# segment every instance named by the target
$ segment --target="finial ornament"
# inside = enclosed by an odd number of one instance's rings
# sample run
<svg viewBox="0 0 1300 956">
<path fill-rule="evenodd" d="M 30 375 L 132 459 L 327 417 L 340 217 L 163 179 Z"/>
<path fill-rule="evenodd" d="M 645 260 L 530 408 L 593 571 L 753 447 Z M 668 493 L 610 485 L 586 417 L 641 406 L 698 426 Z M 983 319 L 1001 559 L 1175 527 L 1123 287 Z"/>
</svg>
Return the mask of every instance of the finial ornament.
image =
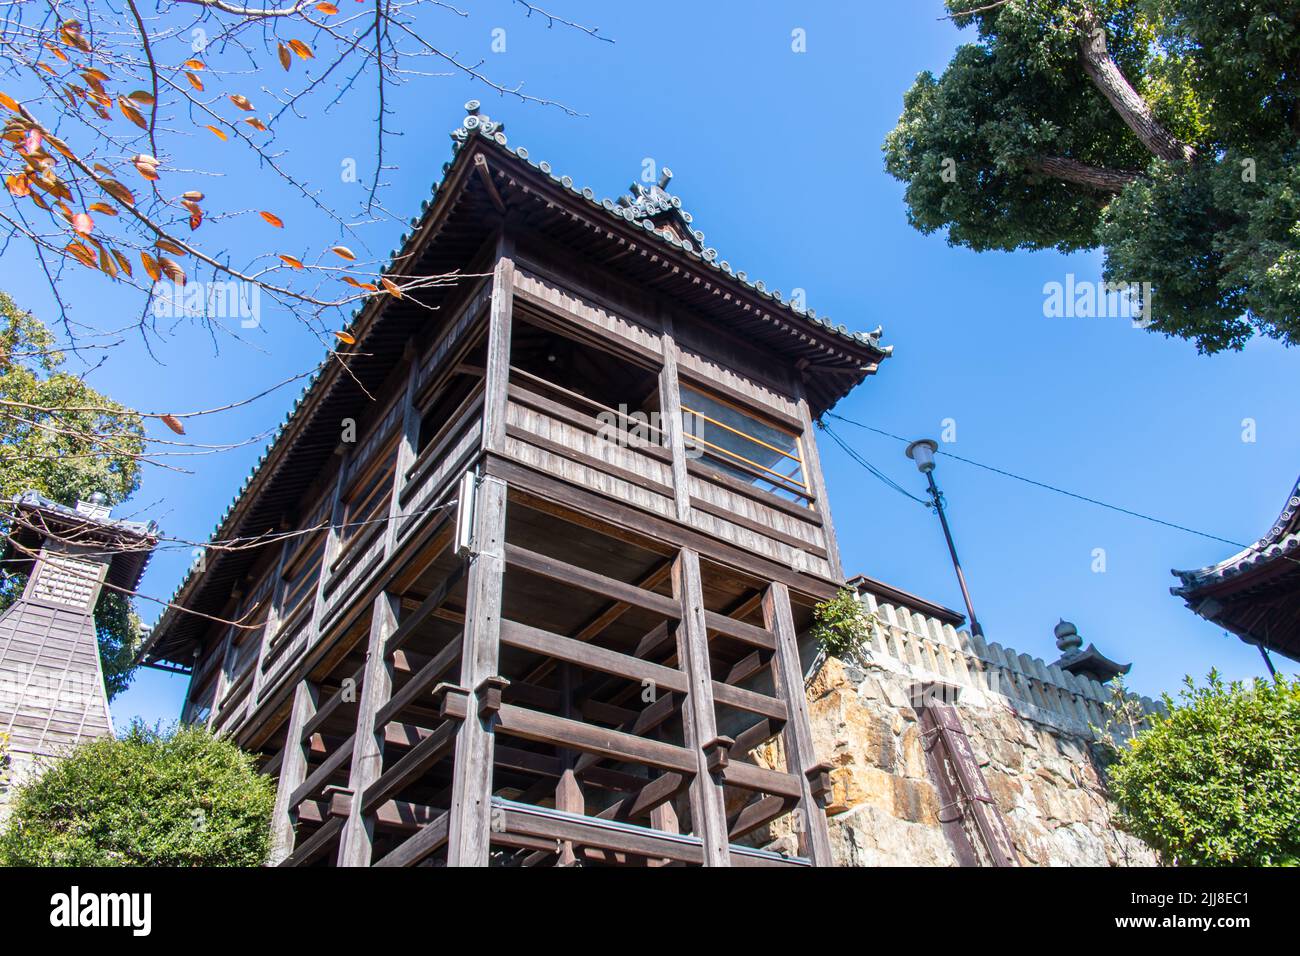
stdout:
<svg viewBox="0 0 1300 956">
<path fill-rule="evenodd" d="M 1062 618 L 1054 629 L 1058 649 L 1066 656 L 1077 653 L 1083 644 L 1075 624 L 1066 621 Z"/>
</svg>

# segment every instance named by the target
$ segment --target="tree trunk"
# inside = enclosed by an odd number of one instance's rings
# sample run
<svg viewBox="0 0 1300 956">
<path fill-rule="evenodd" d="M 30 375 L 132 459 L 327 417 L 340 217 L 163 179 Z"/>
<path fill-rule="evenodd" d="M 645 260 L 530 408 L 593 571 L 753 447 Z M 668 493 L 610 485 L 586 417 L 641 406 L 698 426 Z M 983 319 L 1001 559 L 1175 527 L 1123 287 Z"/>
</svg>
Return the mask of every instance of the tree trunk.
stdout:
<svg viewBox="0 0 1300 956">
<path fill-rule="evenodd" d="M 1113 194 L 1120 193 L 1127 184 L 1141 177 L 1139 173 L 1106 169 L 1089 165 L 1069 158 L 1041 156 L 1030 159 L 1026 165 L 1032 171 L 1063 181 L 1096 189 Z"/>
<path fill-rule="evenodd" d="M 1084 70 L 1090 79 L 1128 126 L 1152 154 L 1167 161 L 1189 163 L 1196 158 L 1195 149 L 1182 142 L 1157 121 L 1147 103 L 1133 88 L 1108 52 L 1104 30 L 1094 15 L 1089 10 L 1084 17 L 1080 45 Z"/>
</svg>

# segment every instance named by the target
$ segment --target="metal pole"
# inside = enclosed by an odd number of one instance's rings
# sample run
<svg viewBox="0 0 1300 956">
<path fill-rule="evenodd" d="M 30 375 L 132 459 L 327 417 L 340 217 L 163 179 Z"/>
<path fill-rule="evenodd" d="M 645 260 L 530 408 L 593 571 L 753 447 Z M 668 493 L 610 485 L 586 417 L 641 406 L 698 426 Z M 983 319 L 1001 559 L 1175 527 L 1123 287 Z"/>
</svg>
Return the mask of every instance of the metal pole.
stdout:
<svg viewBox="0 0 1300 956">
<path fill-rule="evenodd" d="M 928 471 L 927 476 L 932 499 L 938 513 L 966 608 L 972 634 L 983 638 L 983 632 L 976 616 L 945 513 L 942 496 L 933 477 L 933 471 Z"/>
<path fill-rule="evenodd" d="M 1276 671 L 1266 647 L 1263 643 L 1258 643 L 1257 646 L 1271 677 L 1276 677 Z"/>
</svg>

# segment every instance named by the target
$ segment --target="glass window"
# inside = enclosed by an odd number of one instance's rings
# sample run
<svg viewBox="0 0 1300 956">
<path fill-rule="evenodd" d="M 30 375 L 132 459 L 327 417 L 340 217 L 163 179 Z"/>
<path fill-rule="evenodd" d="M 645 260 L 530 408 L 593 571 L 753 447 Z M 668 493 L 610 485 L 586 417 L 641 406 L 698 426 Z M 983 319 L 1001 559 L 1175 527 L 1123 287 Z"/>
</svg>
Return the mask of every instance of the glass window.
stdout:
<svg viewBox="0 0 1300 956">
<path fill-rule="evenodd" d="M 212 712 L 217 684 L 217 676 L 215 672 L 198 690 L 191 693 L 190 698 L 185 709 L 184 722 L 197 725 L 205 724 Z"/>
<path fill-rule="evenodd" d="M 808 500 L 799 435 L 766 421 L 725 401 L 683 385 L 681 400 L 687 455 L 705 465 L 792 500 Z"/>
</svg>

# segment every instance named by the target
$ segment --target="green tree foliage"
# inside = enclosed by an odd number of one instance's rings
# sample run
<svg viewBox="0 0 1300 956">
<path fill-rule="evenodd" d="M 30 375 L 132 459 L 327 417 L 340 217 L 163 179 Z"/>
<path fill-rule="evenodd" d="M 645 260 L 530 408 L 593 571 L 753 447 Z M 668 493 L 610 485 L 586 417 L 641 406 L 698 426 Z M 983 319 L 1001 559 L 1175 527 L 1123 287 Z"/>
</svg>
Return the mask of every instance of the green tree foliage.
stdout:
<svg viewBox="0 0 1300 956">
<path fill-rule="evenodd" d="M 68 504 L 97 492 L 105 494 L 110 505 L 123 501 L 138 488 L 140 477 L 139 455 L 143 452 L 143 429 L 138 415 L 88 386 L 82 378 L 64 370 L 65 356 L 56 347 L 54 336 L 36 317 L 20 309 L 9 296 L 0 291 L 0 502 L 6 502 L 27 489 L 34 489 L 53 500 Z M 95 613 L 106 683 L 110 699 L 129 684 L 132 659 L 140 639 L 140 623 L 125 595 L 104 589 Z M 25 577 L 0 571 L 0 611 L 22 594 Z"/>
<path fill-rule="evenodd" d="M 1181 865 L 1300 865 L 1300 681 L 1277 680 L 1226 684 L 1212 671 L 1206 686 L 1197 687 L 1189 677 L 1178 702 L 1165 695 L 1166 715 L 1153 715 L 1151 727 L 1117 748 L 1116 761 L 1108 770 L 1109 788 L 1122 810 L 1121 824 L 1159 852 L 1167 861 Z"/>
<path fill-rule="evenodd" d="M 11 866 L 258 866 L 266 860 L 270 844 L 269 822 L 276 794 L 271 779 L 257 772 L 251 758 L 228 740 L 201 728 L 183 727 L 163 734 L 137 723 L 120 739 L 102 739 L 83 744 L 14 793 L 10 817 L 0 837 L 0 864 Z"/>
<path fill-rule="evenodd" d="M 960 47 L 942 76 L 922 72 L 904 98 L 903 114 L 884 144 L 886 170 L 905 183 L 909 221 L 922 232 L 946 231 L 949 243 L 980 250 L 1104 248 L 1107 281 L 1153 284 L 1152 330 L 1194 341 L 1203 352 L 1240 348 L 1256 332 L 1294 345 L 1300 341 L 1300 84 L 1300 0 L 945 0 L 957 24 L 975 31 L 975 42 Z"/>
</svg>

